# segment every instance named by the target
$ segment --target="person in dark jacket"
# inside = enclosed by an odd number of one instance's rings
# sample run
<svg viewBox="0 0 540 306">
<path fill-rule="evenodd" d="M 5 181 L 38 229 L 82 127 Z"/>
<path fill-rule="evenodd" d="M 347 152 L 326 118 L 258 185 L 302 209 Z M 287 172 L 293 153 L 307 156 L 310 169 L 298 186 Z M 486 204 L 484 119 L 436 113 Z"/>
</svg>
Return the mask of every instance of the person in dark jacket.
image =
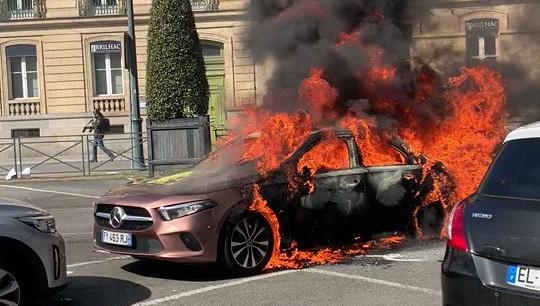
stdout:
<svg viewBox="0 0 540 306">
<path fill-rule="evenodd" d="M 103 114 L 98 110 L 94 110 L 93 114 L 94 118 L 83 128 L 83 134 L 87 129 L 89 132 L 93 132 L 94 140 L 92 144 L 92 158 L 89 162 L 97 162 L 97 149 L 98 147 L 109 156 L 111 162 L 114 160 L 115 156 L 113 152 L 107 148 L 105 146 L 103 141 L 104 135 L 109 130 L 108 120 L 106 120 Z"/>
</svg>

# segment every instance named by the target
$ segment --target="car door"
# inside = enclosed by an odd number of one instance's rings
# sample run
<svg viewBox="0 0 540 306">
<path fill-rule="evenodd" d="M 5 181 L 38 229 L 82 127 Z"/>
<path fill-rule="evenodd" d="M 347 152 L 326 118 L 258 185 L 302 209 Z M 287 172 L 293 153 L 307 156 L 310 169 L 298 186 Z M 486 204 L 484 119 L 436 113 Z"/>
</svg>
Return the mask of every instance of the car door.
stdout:
<svg viewBox="0 0 540 306">
<path fill-rule="evenodd" d="M 301 207 L 308 210 L 315 211 L 320 211 L 331 209 L 339 212 L 346 217 L 365 209 L 365 177 L 367 170 L 360 166 L 355 144 L 353 139 L 349 137 L 338 137 L 330 142 L 323 138 L 309 149 L 300 160 L 298 166 L 301 171 L 303 161 L 312 157 L 316 157 L 319 164 L 324 166 L 316 170 L 314 174 L 310 193 L 301 197 Z M 325 157 L 332 161 L 325 162 Z"/>
</svg>

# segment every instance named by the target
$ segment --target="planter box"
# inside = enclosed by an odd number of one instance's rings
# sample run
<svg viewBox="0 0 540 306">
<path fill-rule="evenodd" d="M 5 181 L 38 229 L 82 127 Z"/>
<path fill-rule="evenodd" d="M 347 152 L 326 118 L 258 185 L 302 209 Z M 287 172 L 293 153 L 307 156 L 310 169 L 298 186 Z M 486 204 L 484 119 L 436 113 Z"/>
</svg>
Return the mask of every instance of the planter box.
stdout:
<svg viewBox="0 0 540 306">
<path fill-rule="evenodd" d="M 148 151 L 148 161 L 149 175 L 153 176 L 157 167 L 161 170 L 169 170 L 179 166 L 190 166 L 196 163 L 211 152 L 211 147 L 209 116 L 201 116 L 203 117 L 174 119 L 158 122 L 147 119 Z"/>
</svg>

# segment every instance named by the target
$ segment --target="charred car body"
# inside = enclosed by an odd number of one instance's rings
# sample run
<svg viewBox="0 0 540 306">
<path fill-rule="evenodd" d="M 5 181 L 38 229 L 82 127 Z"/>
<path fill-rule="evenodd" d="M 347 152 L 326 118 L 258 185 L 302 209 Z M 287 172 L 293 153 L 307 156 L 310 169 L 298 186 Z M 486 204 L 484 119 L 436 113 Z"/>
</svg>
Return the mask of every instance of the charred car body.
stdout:
<svg viewBox="0 0 540 306">
<path fill-rule="evenodd" d="M 260 272 L 270 259 L 274 244 L 271 226 L 263 216 L 248 209 L 252 202 L 254 184 L 259 185 L 261 194 L 279 220 L 281 247 L 286 248 L 295 240 L 301 248 L 323 244 L 342 243 L 359 234 L 365 237 L 380 231 L 413 230 L 413 214 L 431 188 L 432 180 L 422 180 L 422 167 L 403 142 L 395 138 L 391 146 L 403 156 L 404 164 L 392 166 L 364 167 L 361 154 L 351 132 L 335 129 L 314 131 L 273 173 L 263 176 L 256 171 L 256 161 L 233 163 L 231 157 L 237 158 L 241 145 L 231 145 L 209 156 L 190 171 L 144 184 L 135 185 L 113 190 L 101 198 L 95 209 L 95 241 L 98 248 L 112 252 L 131 255 L 137 258 L 147 258 L 189 263 L 220 261 L 231 272 L 237 274 L 250 274 Z M 311 174 L 308 169 L 299 169 L 298 165 L 302 158 L 326 138 L 330 133 L 346 147 L 344 166 L 339 169 L 322 169 L 317 173 Z M 428 226 L 439 229 L 443 222 L 442 204 L 434 203 L 419 213 L 425 214 L 434 209 L 436 216 Z M 295 188 L 291 189 L 291 182 L 295 182 Z"/>
</svg>

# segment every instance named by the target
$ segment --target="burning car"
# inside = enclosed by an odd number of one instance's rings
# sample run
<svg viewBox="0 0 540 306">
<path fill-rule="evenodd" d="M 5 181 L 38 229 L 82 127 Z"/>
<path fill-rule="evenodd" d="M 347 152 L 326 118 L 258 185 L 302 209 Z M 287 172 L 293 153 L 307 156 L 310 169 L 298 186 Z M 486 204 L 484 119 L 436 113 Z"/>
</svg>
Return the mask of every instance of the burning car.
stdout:
<svg viewBox="0 0 540 306">
<path fill-rule="evenodd" d="M 365 237 L 380 231 L 412 231 L 417 225 L 415 221 L 419 215 L 432 215 L 429 226 L 437 231 L 443 226 L 444 212 L 441 203 L 431 203 L 424 208 L 420 206 L 432 185 L 421 165 L 421 157 L 413 155 L 403 141 L 394 137 L 389 144 L 404 161 L 400 165 L 364 167 L 362 154 L 352 133 L 347 130 L 332 128 L 311 132 L 296 150 L 281 162 L 275 170 L 264 175 L 257 171 L 257 160 L 235 162 L 256 135 L 232 142 L 207 157 L 190 171 L 145 183 L 116 189 L 103 196 L 95 206 L 95 220 L 94 237 L 97 248 L 111 252 L 143 258 L 189 263 L 220 262 L 230 273 L 242 275 L 258 273 L 265 267 L 271 258 L 275 247 L 287 248 L 295 241 L 299 247 L 309 247 L 346 242 L 359 234 Z M 320 147 L 333 157 L 331 163 L 323 163 L 316 169 L 309 164 L 309 154 L 321 155 Z M 262 196 L 268 204 L 266 213 L 253 206 L 254 196 Z M 279 223 L 279 234 L 276 230 L 275 222 Z"/>
</svg>

